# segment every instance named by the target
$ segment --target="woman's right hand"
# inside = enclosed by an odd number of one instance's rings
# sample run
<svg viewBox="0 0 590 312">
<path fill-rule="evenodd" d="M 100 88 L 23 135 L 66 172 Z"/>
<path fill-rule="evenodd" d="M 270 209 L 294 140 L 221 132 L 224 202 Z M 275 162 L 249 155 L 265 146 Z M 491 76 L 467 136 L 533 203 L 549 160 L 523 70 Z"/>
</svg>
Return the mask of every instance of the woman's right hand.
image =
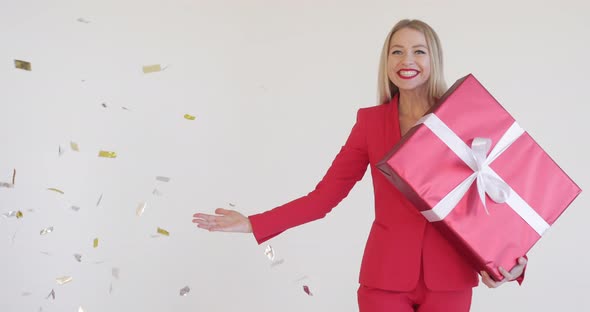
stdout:
<svg viewBox="0 0 590 312">
<path fill-rule="evenodd" d="M 192 222 L 197 224 L 197 227 L 210 231 L 235 232 L 248 233 L 252 233 L 252 227 L 249 219 L 237 211 L 218 208 L 214 211 L 216 215 L 212 215 L 200 213 L 194 213 Z"/>
</svg>

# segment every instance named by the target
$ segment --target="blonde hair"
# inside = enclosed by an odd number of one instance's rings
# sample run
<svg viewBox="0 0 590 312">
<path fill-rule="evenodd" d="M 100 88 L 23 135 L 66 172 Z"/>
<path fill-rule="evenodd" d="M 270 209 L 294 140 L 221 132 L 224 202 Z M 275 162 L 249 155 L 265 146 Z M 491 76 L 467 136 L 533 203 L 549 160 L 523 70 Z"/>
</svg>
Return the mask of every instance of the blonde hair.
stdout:
<svg viewBox="0 0 590 312">
<path fill-rule="evenodd" d="M 405 28 L 410 28 L 419 31 L 424 34 L 429 52 L 431 67 L 431 73 L 428 82 L 428 92 L 430 97 L 436 99 L 446 92 L 447 88 L 444 77 L 443 66 L 443 57 L 442 48 L 437 34 L 429 25 L 422 21 L 416 19 L 412 20 L 408 19 L 404 19 L 395 24 L 387 36 L 383 46 L 380 58 L 378 78 L 378 104 L 382 104 L 390 102 L 392 98 L 400 90 L 390 80 L 388 76 L 388 70 L 387 65 L 389 53 L 389 48 L 391 39 L 396 32 Z"/>
</svg>

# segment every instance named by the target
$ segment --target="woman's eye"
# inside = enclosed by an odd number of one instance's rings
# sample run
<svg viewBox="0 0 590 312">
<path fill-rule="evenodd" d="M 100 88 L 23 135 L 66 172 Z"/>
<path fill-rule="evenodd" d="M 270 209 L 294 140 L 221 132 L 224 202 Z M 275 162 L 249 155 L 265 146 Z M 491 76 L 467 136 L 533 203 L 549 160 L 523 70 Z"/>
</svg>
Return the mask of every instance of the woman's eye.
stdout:
<svg viewBox="0 0 590 312">
<path fill-rule="evenodd" d="M 395 50 L 391 52 L 391 54 L 396 55 L 400 55 L 403 53 L 399 50 Z"/>
<path fill-rule="evenodd" d="M 427 53 L 423 50 L 416 50 L 415 53 L 418 54 L 425 54 Z"/>
</svg>

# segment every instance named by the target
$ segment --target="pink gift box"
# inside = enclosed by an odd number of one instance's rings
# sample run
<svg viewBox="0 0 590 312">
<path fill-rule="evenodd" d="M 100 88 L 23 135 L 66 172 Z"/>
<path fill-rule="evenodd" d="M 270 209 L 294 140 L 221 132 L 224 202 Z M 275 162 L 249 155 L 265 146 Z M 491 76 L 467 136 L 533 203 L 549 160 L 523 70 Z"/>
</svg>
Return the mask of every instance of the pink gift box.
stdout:
<svg viewBox="0 0 590 312">
<path fill-rule="evenodd" d="M 438 102 L 400 141 L 377 166 L 385 175 L 444 236 L 471 262 L 476 271 L 486 270 L 496 281 L 504 278 L 497 269 L 500 265 L 508 270 L 515 266 L 519 257 L 525 255 L 580 193 L 580 189 L 546 153 L 515 121 L 511 116 L 471 74 L 455 83 Z"/>
</svg>

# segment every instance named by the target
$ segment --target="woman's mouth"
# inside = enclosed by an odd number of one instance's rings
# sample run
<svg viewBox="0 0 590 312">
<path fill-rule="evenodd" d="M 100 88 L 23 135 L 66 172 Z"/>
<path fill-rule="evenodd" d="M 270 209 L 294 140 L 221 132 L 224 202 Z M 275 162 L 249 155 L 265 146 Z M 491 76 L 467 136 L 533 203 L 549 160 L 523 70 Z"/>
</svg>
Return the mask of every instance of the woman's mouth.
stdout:
<svg viewBox="0 0 590 312">
<path fill-rule="evenodd" d="M 411 79 L 415 77 L 419 74 L 419 71 L 411 69 L 402 69 L 397 72 L 398 76 L 403 79 Z"/>
</svg>

